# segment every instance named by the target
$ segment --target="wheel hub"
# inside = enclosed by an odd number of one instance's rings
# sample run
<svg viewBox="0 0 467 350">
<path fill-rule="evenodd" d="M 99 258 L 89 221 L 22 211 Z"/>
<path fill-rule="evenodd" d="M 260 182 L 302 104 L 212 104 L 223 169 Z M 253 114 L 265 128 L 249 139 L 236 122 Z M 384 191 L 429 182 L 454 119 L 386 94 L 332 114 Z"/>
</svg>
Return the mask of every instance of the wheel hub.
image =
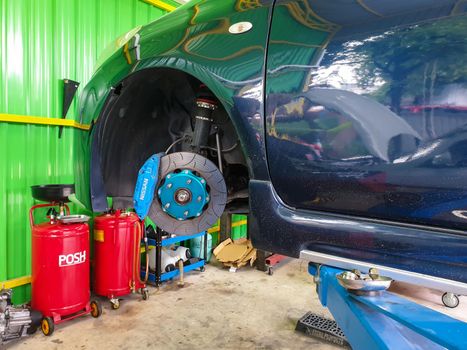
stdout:
<svg viewBox="0 0 467 350">
<path fill-rule="evenodd" d="M 174 172 L 167 175 L 158 190 L 158 196 L 162 206 L 162 210 L 171 216 L 181 221 L 190 219 L 199 216 L 203 213 L 205 205 L 209 202 L 209 196 L 206 185 L 206 181 L 201 177 L 196 175 L 190 170 L 186 170 L 176 173 Z"/>
<path fill-rule="evenodd" d="M 185 205 L 189 203 L 191 200 L 191 193 L 188 189 L 184 188 L 180 189 L 175 192 L 174 198 L 177 203 L 181 205 Z"/>
</svg>

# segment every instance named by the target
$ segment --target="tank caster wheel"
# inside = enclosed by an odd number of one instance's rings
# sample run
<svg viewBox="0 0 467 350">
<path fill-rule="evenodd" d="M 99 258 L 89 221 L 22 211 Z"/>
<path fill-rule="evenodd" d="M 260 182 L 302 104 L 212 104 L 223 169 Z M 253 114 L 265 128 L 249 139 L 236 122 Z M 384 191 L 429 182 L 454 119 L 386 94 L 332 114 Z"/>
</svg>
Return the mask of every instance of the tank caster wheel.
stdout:
<svg viewBox="0 0 467 350">
<path fill-rule="evenodd" d="M 30 309 L 30 313 L 31 321 L 29 328 L 27 330 L 27 334 L 30 335 L 34 334 L 41 326 L 41 321 L 43 317 L 41 313 L 39 311 Z"/>
<path fill-rule="evenodd" d="M 91 312 L 90 312 L 92 317 L 97 318 L 101 316 L 102 314 L 102 308 L 101 304 L 97 301 L 96 300 L 92 300 L 90 304 Z"/>
<path fill-rule="evenodd" d="M 270 277 L 271 276 L 273 275 L 273 271 L 272 267 L 268 267 L 267 273 Z"/>
<path fill-rule="evenodd" d="M 460 302 L 458 296 L 452 293 L 447 292 L 442 295 L 442 301 L 445 306 L 451 308 L 456 308 L 459 304 Z"/>
<path fill-rule="evenodd" d="M 143 288 L 141 292 L 142 296 L 143 301 L 144 300 L 148 300 L 149 298 L 149 290 L 147 288 Z"/>
<path fill-rule="evenodd" d="M 200 272 L 205 272 L 206 270 L 205 266 L 201 266 L 200 268 Z"/>
<path fill-rule="evenodd" d="M 54 330 L 54 322 L 52 318 L 48 317 L 44 317 L 41 321 L 41 329 L 43 333 L 45 336 L 49 336 L 53 334 Z"/>
<path fill-rule="evenodd" d="M 30 326 L 27 330 L 27 334 L 30 335 L 31 335 L 35 334 L 37 330 L 37 326 Z"/>
<path fill-rule="evenodd" d="M 120 303 L 118 299 L 111 299 L 110 301 L 111 307 L 114 311 L 115 310 L 119 309 L 120 305 Z"/>
</svg>

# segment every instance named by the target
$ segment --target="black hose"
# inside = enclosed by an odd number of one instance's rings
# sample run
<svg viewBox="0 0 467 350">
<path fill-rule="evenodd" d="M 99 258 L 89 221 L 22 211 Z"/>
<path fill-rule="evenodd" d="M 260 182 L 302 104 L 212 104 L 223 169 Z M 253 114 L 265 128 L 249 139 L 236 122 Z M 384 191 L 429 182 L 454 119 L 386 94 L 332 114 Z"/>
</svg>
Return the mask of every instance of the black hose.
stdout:
<svg viewBox="0 0 467 350">
<path fill-rule="evenodd" d="M 166 156 L 170 150 L 177 144 L 186 139 L 186 136 L 183 137 L 176 140 L 169 146 L 165 152 Z"/>
<path fill-rule="evenodd" d="M 221 173 L 223 173 L 222 156 L 221 146 L 220 141 L 220 136 L 218 131 L 216 134 L 216 135 L 217 155 L 218 153 L 218 167 Z"/>
<path fill-rule="evenodd" d="M 186 134 L 185 136 L 180 138 L 176 140 L 169 146 L 165 152 L 166 156 L 170 150 L 177 144 L 189 138 L 187 136 Z M 226 149 L 221 150 L 222 153 L 225 153 L 233 151 L 239 144 L 238 140 L 235 144 L 230 147 Z M 218 152 L 218 149 L 214 147 L 204 146 L 203 146 L 200 148 L 211 150 L 217 152 Z"/>
<path fill-rule="evenodd" d="M 222 153 L 225 153 L 233 151 L 238 145 L 238 140 L 234 145 L 226 149 L 221 150 Z M 218 149 L 213 147 L 205 146 L 202 148 L 208 149 L 213 151 L 218 152 Z"/>
</svg>

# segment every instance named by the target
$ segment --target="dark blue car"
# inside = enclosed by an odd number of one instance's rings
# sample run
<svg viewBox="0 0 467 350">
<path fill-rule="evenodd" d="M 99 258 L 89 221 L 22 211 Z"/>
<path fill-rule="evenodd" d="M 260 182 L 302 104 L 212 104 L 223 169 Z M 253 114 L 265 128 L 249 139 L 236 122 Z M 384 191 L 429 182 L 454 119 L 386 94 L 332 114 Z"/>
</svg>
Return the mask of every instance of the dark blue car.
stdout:
<svg viewBox="0 0 467 350">
<path fill-rule="evenodd" d="M 249 213 L 249 231 L 256 248 L 345 268 L 378 266 L 385 275 L 467 295 L 467 15 L 467 2 L 455 0 L 240 0 L 216 1 L 191 1 L 171 14 L 129 34 L 94 75 L 83 96 L 82 121 L 94 124 L 90 133 L 77 141 L 83 154 L 77 169 L 82 176 L 77 190 L 95 211 L 107 210 L 107 198 L 112 196 L 114 208 L 131 206 L 138 170 L 151 155 L 165 151 L 155 197 L 149 215 L 163 230 L 186 235 L 211 226 L 223 212 Z"/>
</svg>

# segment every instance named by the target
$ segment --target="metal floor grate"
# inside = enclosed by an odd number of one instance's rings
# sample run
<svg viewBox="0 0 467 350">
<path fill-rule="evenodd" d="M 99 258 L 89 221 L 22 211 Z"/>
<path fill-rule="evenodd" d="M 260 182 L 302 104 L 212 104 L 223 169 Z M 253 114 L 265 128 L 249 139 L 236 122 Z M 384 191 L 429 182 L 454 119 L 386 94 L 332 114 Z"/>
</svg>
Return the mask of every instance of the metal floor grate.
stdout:
<svg viewBox="0 0 467 350">
<path fill-rule="evenodd" d="M 308 312 L 297 322 L 296 331 L 299 331 L 309 336 L 317 338 L 336 345 L 339 345 L 346 348 L 350 348 L 350 345 L 347 340 L 343 332 L 334 320 L 331 320 L 315 314 Z"/>
</svg>

